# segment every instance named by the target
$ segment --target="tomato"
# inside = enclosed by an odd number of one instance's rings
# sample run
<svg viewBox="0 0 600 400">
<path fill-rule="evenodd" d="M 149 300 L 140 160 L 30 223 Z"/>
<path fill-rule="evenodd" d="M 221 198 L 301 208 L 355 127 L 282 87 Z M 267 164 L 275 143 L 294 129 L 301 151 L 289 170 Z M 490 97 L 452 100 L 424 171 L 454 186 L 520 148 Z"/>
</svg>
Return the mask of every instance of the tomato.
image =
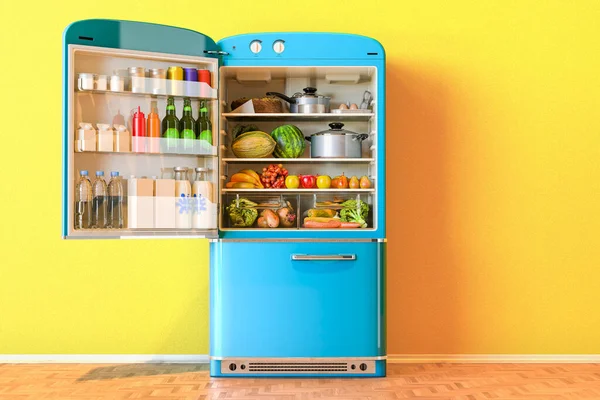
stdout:
<svg viewBox="0 0 600 400">
<path fill-rule="evenodd" d="M 285 184 L 286 188 L 291 189 L 295 189 L 299 187 L 300 185 L 300 181 L 297 175 L 288 175 L 285 180 Z"/>
<path fill-rule="evenodd" d="M 301 175 L 300 177 L 300 181 L 303 188 L 311 188 L 315 187 L 316 181 L 316 177 L 312 175 Z"/>
<path fill-rule="evenodd" d="M 321 189 L 326 189 L 331 187 L 331 182 L 332 184 L 331 178 L 328 176 L 319 176 L 317 179 L 317 187 Z"/>
</svg>

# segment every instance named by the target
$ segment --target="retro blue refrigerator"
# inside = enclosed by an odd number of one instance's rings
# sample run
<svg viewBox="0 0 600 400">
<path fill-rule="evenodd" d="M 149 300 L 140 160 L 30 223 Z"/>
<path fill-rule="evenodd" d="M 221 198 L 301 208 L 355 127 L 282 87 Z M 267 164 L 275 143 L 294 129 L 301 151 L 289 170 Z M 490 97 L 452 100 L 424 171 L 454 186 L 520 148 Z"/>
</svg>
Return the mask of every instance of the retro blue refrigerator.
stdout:
<svg viewBox="0 0 600 400">
<path fill-rule="evenodd" d="M 63 237 L 68 239 L 183 238 L 210 239 L 210 370 L 212 376 L 324 376 L 369 377 L 385 375 L 386 355 L 385 293 L 386 239 L 385 172 L 385 56 L 383 47 L 374 39 L 350 34 L 285 32 L 244 34 L 215 41 L 203 34 L 182 28 L 130 21 L 86 20 L 72 23 L 64 33 Z M 306 137 L 328 130 L 333 122 L 343 124 L 348 131 L 367 135 L 359 157 L 311 157 L 310 141 L 298 158 L 244 158 L 235 156 L 231 145 L 240 131 L 260 131 L 268 133 L 284 125 L 294 125 Z M 174 98 L 177 117 L 181 117 L 184 99 L 190 99 L 194 119 L 203 106 L 212 122 L 212 141 L 133 136 L 132 116 L 136 109 L 146 117 L 153 111 L 163 120 L 168 98 Z M 90 206 L 77 191 L 81 170 L 121 173 L 124 189 L 124 227 L 111 228 L 83 222 L 87 213 L 97 212 L 95 196 Z M 235 173 L 251 169 L 260 174 L 271 164 L 282 164 L 291 175 L 367 177 L 371 185 L 357 188 L 242 188 L 228 184 Z M 271 91 L 291 96 L 308 87 L 316 87 L 318 94 L 330 98 L 330 111 L 323 113 L 292 113 L 288 103 L 282 100 L 274 110 L 262 111 L 256 106 Z M 304 228 L 305 217 L 316 210 L 334 210 L 336 220 L 349 203 L 368 205 L 364 227 L 351 229 Z M 297 216 L 291 225 L 260 229 L 255 222 L 246 226 L 235 225 L 229 211 L 245 199 L 253 203 L 256 211 L 289 209 Z M 179 190 L 196 190 L 195 181 L 209 181 L 210 192 L 179 194 Z M 209 70 L 209 82 L 188 77 L 189 70 Z M 173 172 L 184 167 L 189 186 Z M 178 80 L 177 68 L 185 69 L 186 77 Z M 112 136 L 112 147 L 105 139 Z"/>
</svg>

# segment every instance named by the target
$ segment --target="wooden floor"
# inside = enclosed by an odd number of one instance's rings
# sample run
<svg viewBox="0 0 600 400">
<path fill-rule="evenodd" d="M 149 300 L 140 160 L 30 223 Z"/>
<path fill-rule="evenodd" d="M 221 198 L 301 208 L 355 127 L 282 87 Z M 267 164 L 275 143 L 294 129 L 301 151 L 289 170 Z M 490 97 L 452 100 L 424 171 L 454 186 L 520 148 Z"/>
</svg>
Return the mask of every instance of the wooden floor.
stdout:
<svg viewBox="0 0 600 400">
<path fill-rule="evenodd" d="M 215 379 L 209 377 L 206 365 L 134 364 L 130 365 L 56 364 L 0 364 L 0 399 L 172 399 L 267 399 L 280 400 L 303 399 L 464 399 L 468 400 L 485 399 L 600 399 L 600 364 L 388 364 L 388 374 L 387 378 L 339 379 L 290 379 L 286 378 L 246 379 Z"/>
</svg>

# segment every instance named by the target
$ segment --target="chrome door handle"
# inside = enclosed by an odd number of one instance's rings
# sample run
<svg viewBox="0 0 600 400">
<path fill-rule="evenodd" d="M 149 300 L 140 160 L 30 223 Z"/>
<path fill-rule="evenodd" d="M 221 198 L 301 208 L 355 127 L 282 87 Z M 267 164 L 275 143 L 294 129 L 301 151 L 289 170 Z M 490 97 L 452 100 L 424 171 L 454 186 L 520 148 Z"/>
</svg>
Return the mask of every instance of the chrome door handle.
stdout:
<svg viewBox="0 0 600 400">
<path fill-rule="evenodd" d="M 343 254 L 333 255 L 318 255 L 296 254 L 292 254 L 291 259 L 294 261 L 351 261 L 356 260 L 356 254 L 341 255 Z"/>
</svg>

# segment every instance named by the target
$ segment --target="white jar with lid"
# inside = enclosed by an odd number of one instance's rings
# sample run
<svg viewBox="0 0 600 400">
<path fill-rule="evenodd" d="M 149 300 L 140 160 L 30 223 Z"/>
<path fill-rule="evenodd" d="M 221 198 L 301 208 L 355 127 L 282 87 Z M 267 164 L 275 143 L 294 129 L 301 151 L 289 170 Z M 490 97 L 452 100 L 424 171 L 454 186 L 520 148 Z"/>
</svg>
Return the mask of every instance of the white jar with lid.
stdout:
<svg viewBox="0 0 600 400">
<path fill-rule="evenodd" d="M 130 67 L 128 70 L 131 81 L 131 91 L 135 93 L 145 93 L 145 68 L 141 67 Z"/>
<path fill-rule="evenodd" d="M 105 75 L 98 75 L 96 79 L 96 90 L 107 90 L 107 76 Z"/>
<path fill-rule="evenodd" d="M 110 90 L 116 92 L 123 92 L 124 90 L 124 78 L 120 76 L 116 75 L 112 75 L 110 81 Z"/>
<path fill-rule="evenodd" d="M 78 85 L 80 90 L 94 90 L 94 85 L 95 75 L 91 73 L 80 73 L 78 77 Z"/>
</svg>

